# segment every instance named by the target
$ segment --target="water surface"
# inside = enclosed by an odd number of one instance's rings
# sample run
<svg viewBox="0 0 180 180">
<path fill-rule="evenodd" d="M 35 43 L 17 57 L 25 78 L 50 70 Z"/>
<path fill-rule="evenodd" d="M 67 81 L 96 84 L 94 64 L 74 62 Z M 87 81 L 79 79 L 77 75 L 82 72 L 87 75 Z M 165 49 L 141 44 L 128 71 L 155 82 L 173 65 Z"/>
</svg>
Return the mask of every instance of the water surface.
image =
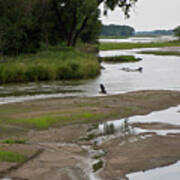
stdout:
<svg viewBox="0 0 180 180">
<path fill-rule="evenodd" d="M 133 173 L 126 176 L 130 179 L 128 180 L 179 180 L 180 178 L 180 162 L 178 162 L 172 165 L 170 165 L 166 167 L 157 168 L 152 170 L 150 170 L 143 172 L 141 172 Z"/>
<path fill-rule="evenodd" d="M 99 39 L 99 42 L 106 43 L 106 42 L 111 43 L 143 43 L 158 42 L 163 42 L 177 40 L 177 37 L 171 36 L 162 36 L 158 37 L 131 37 L 123 39 Z"/>
</svg>

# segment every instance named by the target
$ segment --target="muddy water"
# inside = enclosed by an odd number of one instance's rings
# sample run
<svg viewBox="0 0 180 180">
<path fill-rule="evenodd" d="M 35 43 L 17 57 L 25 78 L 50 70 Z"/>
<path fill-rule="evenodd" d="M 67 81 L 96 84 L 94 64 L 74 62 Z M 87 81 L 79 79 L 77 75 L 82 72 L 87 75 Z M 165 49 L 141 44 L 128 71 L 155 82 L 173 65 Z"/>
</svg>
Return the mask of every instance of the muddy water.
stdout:
<svg viewBox="0 0 180 180">
<path fill-rule="evenodd" d="M 128 180 L 171 180 L 169 179 L 175 180 L 179 180 L 180 178 L 180 162 L 176 163 L 172 165 L 165 167 L 158 168 L 156 169 L 150 170 L 143 172 L 141 172 L 133 173 L 126 176 L 130 179 Z"/>
<path fill-rule="evenodd" d="M 99 96 L 99 84 L 101 83 L 105 84 L 105 86 L 109 95 L 119 93 L 123 93 L 131 91 L 153 89 L 180 90 L 180 78 L 178 78 L 180 74 L 180 57 L 174 56 L 164 56 L 146 55 L 138 54 L 136 53 L 145 49 L 135 49 L 133 50 L 125 50 L 105 51 L 101 51 L 99 55 L 102 56 L 130 55 L 135 55 L 135 56 L 143 59 L 144 60 L 134 63 L 118 63 L 114 64 L 108 63 L 102 63 L 102 66 L 105 68 L 97 78 L 89 80 L 66 82 L 37 83 L 13 85 L 0 86 L 0 104 L 3 104 L 15 102 L 20 102 L 28 100 L 63 97 L 68 96 Z M 122 70 L 123 67 L 134 68 L 139 67 L 143 67 L 143 72 L 126 72 Z M 145 50 L 152 50 L 152 48 L 148 48 L 150 49 Z"/>
</svg>

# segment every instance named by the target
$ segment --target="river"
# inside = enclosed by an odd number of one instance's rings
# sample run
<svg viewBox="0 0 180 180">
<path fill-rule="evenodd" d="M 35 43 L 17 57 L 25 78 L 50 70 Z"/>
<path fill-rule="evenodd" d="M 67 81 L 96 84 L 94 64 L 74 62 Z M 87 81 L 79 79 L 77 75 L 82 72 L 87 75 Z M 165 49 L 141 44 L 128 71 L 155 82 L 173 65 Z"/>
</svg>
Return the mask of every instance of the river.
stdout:
<svg viewBox="0 0 180 180">
<path fill-rule="evenodd" d="M 16 84 L 6 85 L 0 86 L 0 104 L 4 104 L 16 102 L 20 102 L 28 100 L 63 97 L 70 96 L 100 96 L 99 89 L 99 84 L 103 83 L 107 89 L 108 95 L 140 90 L 180 90 L 180 78 L 178 78 L 180 74 L 180 57 L 176 56 L 165 56 L 145 55 L 137 53 L 145 49 L 132 49 L 134 50 L 120 50 L 104 51 L 100 51 L 99 56 L 105 56 L 128 55 L 135 55 L 143 60 L 135 63 L 102 63 L 102 65 L 105 69 L 101 71 L 100 75 L 94 79 L 77 81 L 65 82 L 58 81 L 58 82 L 31 83 L 25 84 Z M 143 72 L 127 72 L 122 70 L 123 67 L 128 67 L 132 68 L 139 67 L 143 67 Z M 151 47 L 145 50 L 152 50 Z M 155 47 L 153 50 L 158 50 Z"/>
</svg>

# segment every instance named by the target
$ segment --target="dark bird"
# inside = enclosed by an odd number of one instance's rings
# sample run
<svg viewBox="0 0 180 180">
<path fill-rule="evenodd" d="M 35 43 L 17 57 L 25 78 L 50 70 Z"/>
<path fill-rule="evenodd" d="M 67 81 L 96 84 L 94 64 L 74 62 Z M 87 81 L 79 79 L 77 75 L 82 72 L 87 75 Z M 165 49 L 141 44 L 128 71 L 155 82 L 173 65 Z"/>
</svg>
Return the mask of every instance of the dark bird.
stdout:
<svg viewBox="0 0 180 180">
<path fill-rule="evenodd" d="M 107 94 L 107 92 L 104 85 L 102 84 L 100 84 L 100 88 L 101 92 L 99 93 Z"/>
</svg>

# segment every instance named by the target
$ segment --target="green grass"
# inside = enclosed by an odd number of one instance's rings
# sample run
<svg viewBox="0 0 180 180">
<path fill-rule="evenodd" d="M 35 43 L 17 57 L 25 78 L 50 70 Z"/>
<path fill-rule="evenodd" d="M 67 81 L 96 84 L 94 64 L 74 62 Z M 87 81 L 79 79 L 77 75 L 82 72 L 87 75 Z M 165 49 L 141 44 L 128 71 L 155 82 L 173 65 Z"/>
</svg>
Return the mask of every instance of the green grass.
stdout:
<svg viewBox="0 0 180 180">
<path fill-rule="evenodd" d="M 3 122 L 4 123 L 18 125 L 32 128 L 39 129 L 47 129 L 50 127 L 56 126 L 61 126 L 69 124 L 78 123 L 87 123 L 102 119 L 107 116 L 106 114 L 102 114 L 90 112 L 69 112 L 65 113 L 54 113 L 54 114 L 39 116 L 41 117 L 26 118 L 10 119 Z"/>
<path fill-rule="evenodd" d="M 138 53 L 143 54 L 151 54 L 155 55 L 168 56 L 180 56 L 180 52 L 176 51 L 142 51 Z"/>
<path fill-rule="evenodd" d="M 26 156 L 22 155 L 17 153 L 4 151 L 0 151 L 0 162 L 22 162 L 26 160 Z"/>
<path fill-rule="evenodd" d="M 123 49 L 127 49 L 142 48 L 150 48 L 163 47 L 167 47 L 180 46 L 180 41 L 168 41 L 170 42 L 166 42 L 152 43 L 101 43 L 100 46 L 100 50 L 110 50 Z"/>
<path fill-rule="evenodd" d="M 99 58 L 100 61 L 113 62 L 119 62 L 117 63 L 122 62 L 122 63 L 125 62 L 136 62 L 142 60 L 140 58 L 136 58 L 133 56 L 113 56 L 111 57 L 103 57 Z"/>
<path fill-rule="evenodd" d="M 8 144 L 25 144 L 26 142 L 26 140 L 24 139 L 6 139 L 2 141 L 1 142 L 1 143 Z"/>
<path fill-rule="evenodd" d="M 0 82 L 1 84 L 5 83 L 22 82 L 47 81 L 58 80 L 81 79 L 91 78 L 96 76 L 100 72 L 100 68 L 97 59 L 94 55 L 82 52 L 71 48 L 52 47 L 47 50 L 43 50 L 35 54 L 21 55 L 17 57 L 0 57 L 0 59 L 4 58 L 6 61 L 0 61 Z"/>
</svg>

